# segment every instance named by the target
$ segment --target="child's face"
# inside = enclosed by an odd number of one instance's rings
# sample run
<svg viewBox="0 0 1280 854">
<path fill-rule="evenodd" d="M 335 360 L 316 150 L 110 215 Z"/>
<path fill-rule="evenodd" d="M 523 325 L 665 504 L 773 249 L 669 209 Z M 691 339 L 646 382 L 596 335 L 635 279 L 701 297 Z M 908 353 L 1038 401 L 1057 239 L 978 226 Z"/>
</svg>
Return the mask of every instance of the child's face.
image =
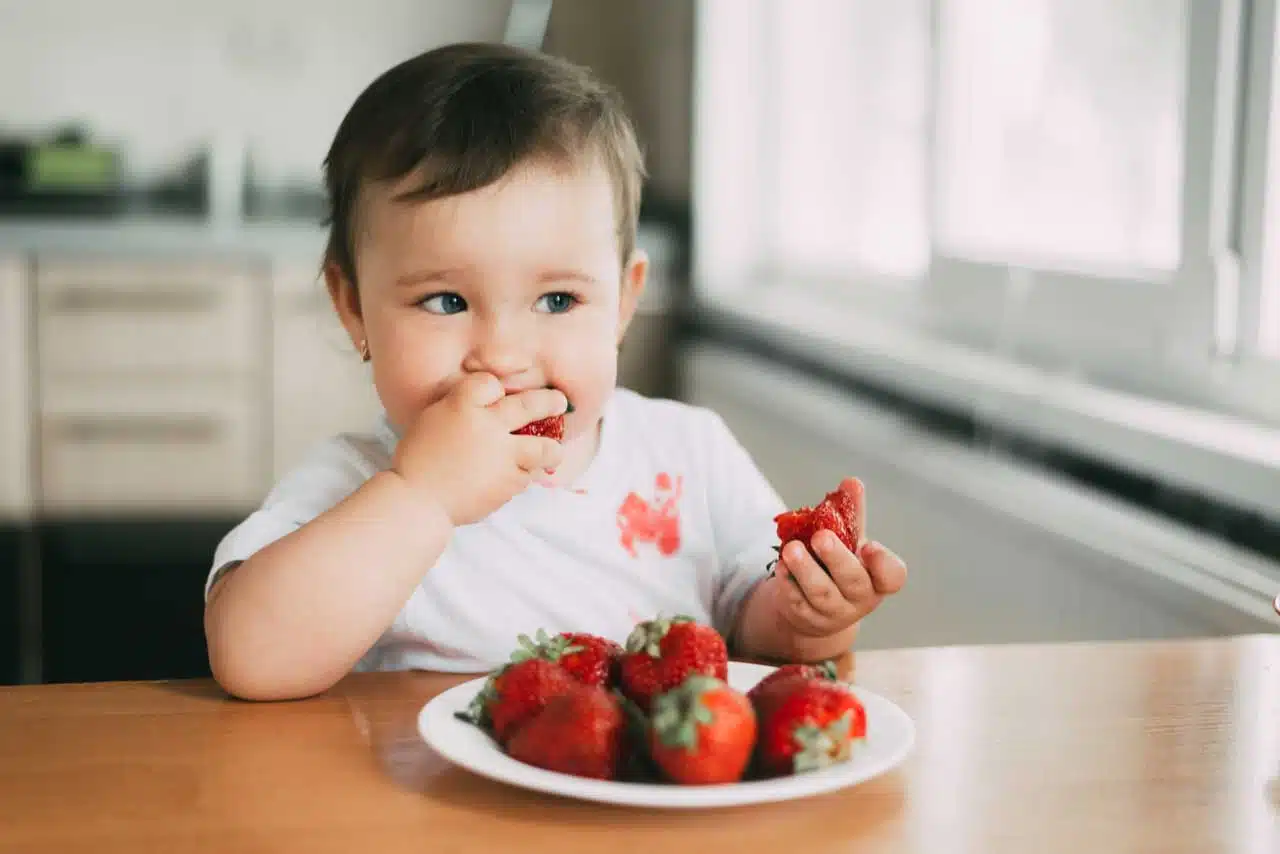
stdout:
<svg viewBox="0 0 1280 854">
<path fill-rule="evenodd" d="M 646 263 L 640 252 L 623 268 L 616 239 L 613 188 L 606 169 L 592 162 L 570 168 L 536 160 L 512 170 L 502 181 L 468 194 L 426 202 L 396 201 L 394 195 L 412 184 L 372 191 L 366 197 L 356 255 L 358 294 L 332 270 L 327 274 L 335 305 L 354 342 L 367 340 L 377 392 L 392 424 L 404 429 L 424 407 L 441 399 L 467 373 L 483 371 L 497 375 L 509 392 L 551 386 L 565 392 L 575 411 L 566 418 L 566 442 L 593 429 L 616 382 L 617 347 L 633 313 L 644 283 Z"/>
</svg>

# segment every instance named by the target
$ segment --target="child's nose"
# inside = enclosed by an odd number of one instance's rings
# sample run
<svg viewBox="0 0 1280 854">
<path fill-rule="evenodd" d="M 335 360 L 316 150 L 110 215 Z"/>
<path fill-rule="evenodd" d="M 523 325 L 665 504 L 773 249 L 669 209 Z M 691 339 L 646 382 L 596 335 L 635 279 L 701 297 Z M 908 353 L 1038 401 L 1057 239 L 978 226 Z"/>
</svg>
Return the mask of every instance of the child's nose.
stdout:
<svg viewBox="0 0 1280 854">
<path fill-rule="evenodd" d="M 534 346 L 529 332 L 520 324 L 508 321 L 491 321 L 477 325 L 476 335 L 466 362 L 463 366 L 467 371 L 485 371 L 502 378 L 522 373 L 532 367 Z"/>
</svg>

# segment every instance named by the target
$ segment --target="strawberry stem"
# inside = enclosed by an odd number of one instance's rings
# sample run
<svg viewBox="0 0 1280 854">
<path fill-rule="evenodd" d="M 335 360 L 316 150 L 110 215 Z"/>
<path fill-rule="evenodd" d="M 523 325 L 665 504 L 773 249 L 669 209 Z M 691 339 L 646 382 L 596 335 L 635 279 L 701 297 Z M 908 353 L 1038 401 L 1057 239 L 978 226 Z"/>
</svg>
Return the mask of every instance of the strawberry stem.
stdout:
<svg viewBox="0 0 1280 854">
<path fill-rule="evenodd" d="M 799 749 L 793 758 L 793 768 L 796 773 L 802 773 L 830 767 L 849 758 L 851 745 L 850 733 L 853 721 L 853 711 L 848 711 L 824 727 L 808 724 L 797 727 L 792 735 Z"/>
<path fill-rule="evenodd" d="M 678 687 L 656 697 L 653 702 L 653 713 L 652 724 L 655 732 L 663 743 L 672 747 L 682 747 L 688 751 L 694 751 L 698 745 L 698 726 L 711 724 L 715 716 L 702 699 L 706 693 L 720 688 L 725 684 L 716 678 L 700 674 L 692 674 Z"/>
</svg>

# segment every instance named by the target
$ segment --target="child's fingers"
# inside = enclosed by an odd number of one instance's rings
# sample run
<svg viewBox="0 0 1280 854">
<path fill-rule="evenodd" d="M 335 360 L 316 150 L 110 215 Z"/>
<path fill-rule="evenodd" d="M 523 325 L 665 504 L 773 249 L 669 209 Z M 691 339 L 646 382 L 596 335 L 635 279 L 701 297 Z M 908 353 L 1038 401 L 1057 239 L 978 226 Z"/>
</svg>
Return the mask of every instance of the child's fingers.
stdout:
<svg viewBox="0 0 1280 854">
<path fill-rule="evenodd" d="M 869 541 L 860 550 L 861 558 L 876 592 L 882 595 L 892 595 L 902 589 L 907 577 L 907 568 L 904 562 L 893 552 L 877 542 Z"/>
<path fill-rule="evenodd" d="M 480 407 L 488 406 L 502 399 L 504 395 L 503 383 L 494 375 L 486 372 L 476 372 L 464 376 L 451 391 L 451 396 L 455 396 L 471 406 Z"/>
<path fill-rule="evenodd" d="M 822 615 L 831 616 L 837 613 L 843 603 L 843 597 L 833 580 L 815 560 L 804 545 L 798 541 L 791 541 L 783 549 L 782 557 L 788 573 L 796 580 L 805 599 Z"/>
<path fill-rule="evenodd" d="M 556 469 L 562 462 L 563 449 L 560 443 L 550 438 L 520 435 L 513 437 L 517 443 L 515 455 L 516 464 L 523 472 L 530 473 Z"/>
<path fill-rule="evenodd" d="M 865 487 L 861 480 L 855 477 L 847 477 L 841 483 L 838 488 L 850 495 L 854 506 L 856 523 L 853 531 L 854 543 L 860 547 L 865 537 L 866 525 L 866 500 Z"/>
<path fill-rule="evenodd" d="M 810 604 L 796 584 L 787 581 L 783 594 L 785 601 L 785 610 L 782 616 L 788 624 L 799 633 L 811 636 L 819 636 L 827 633 L 827 625 L 829 621 Z"/>
<path fill-rule="evenodd" d="M 506 395 L 490 407 L 501 418 L 504 425 L 512 432 L 534 422 L 550 417 L 564 414 L 567 407 L 567 397 L 557 389 L 534 389 Z"/>
<path fill-rule="evenodd" d="M 829 571 L 832 579 L 844 599 L 858 607 L 860 611 L 869 607 L 877 594 L 868 571 L 854 554 L 831 531 L 820 531 L 813 537 L 813 546 L 821 562 Z"/>
</svg>

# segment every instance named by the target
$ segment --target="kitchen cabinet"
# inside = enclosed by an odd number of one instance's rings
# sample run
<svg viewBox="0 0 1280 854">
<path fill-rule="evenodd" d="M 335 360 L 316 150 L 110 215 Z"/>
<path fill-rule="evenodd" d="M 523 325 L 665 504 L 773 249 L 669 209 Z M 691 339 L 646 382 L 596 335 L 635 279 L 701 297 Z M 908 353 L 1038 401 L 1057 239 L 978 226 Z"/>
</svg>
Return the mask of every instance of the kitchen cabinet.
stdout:
<svg viewBox="0 0 1280 854">
<path fill-rule="evenodd" d="M 66 682 L 200 677 L 209 674 L 203 627 L 203 588 L 215 546 L 235 520 L 210 518 L 47 519 L 39 527 L 39 546 L 44 579 L 42 621 L 43 681 Z"/>
<path fill-rule="evenodd" d="M 30 405 L 30 336 L 29 283 L 25 259 L 20 256 L 0 256 L 0 684 L 13 684 L 20 676 L 20 597 L 23 560 L 31 506 Z"/>
<path fill-rule="evenodd" d="M 369 432 L 381 410 L 368 365 L 362 362 L 336 316 L 322 278 L 314 267 L 281 265 L 273 273 L 272 393 L 271 398 L 272 437 L 271 452 L 273 481 L 279 478 L 299 462 L 308 449 L 329 436 L 344 432 Z"/>
<path fill-rule="evenodd" d="M 92 258 L 43 256 L 35 266 L 35 353 L 39 392 L 34 408 L 37 438 L 35 505 L 40 577 L 42 679 L 53 682 L 194 677 L 209 673 L 204 645 L 202 589 L 217 542 L 260 499 L 270 480 L 270 280 L 265 269 L 250 263 L 181 262 L 101 256 Z"/>
<path fill-rule="evenodd" d="M 31 337 L 30 283 L 26 274 L 28 266 L 25 257 L 18 255 L 8 256 L 0 255 L 0 521 L 25 520 L 29 516 L 32 502 L 31 411 L 31 386 L 33 363 L 30 357 Z"/>
<path fill-rule="evenodd" d="M 19 607 L 21 561 L 23 553 L 22 543 L 26 531 L 12 523 L 0 523 L 0 685 L 14 684 L 18 681 L 20 673 L 20 631 L 21 619 Z"/>
<path fill-rule="evenodd" d="M 256 502 L 266 483 L 267 463 L 265 398 L 270 394 L 265 368 L 268 304 L 265 275 L 250 266 L 46 258 L 37 265 L 36 346 L 39 382 L 39 507 L 42 514 L 66 517 L 121 514 L 169 515 L 236 512 Z"/>
</svg>

